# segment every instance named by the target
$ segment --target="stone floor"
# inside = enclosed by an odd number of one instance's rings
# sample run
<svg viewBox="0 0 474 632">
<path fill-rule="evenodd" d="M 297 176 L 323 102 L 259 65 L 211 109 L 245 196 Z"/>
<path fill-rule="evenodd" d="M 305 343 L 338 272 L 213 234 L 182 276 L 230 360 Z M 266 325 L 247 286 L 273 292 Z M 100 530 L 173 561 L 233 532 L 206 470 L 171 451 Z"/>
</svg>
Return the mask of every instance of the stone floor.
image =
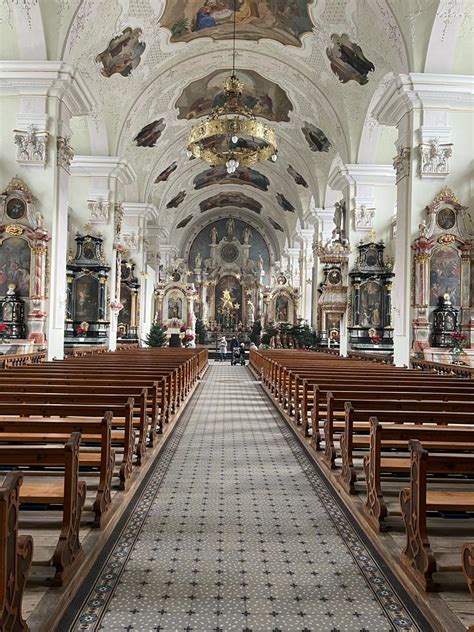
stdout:
<svg viewBox="0 0 474 632">
<path fill-rule="evenodd" d="M 58 630 L 249 632 L 372 632 L 431 629 L 327 486 L 247 368 L 218 363 L 212 364 L 176 429 L 103 556 L 80 589 Z"/>
</svg>

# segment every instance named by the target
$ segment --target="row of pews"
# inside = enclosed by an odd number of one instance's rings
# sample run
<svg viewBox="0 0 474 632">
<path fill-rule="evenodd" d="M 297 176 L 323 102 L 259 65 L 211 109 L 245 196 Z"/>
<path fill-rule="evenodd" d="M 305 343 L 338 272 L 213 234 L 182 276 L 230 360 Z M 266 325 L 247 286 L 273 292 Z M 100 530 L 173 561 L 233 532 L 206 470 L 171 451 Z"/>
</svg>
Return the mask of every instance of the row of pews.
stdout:
<svg viewBox="0 0 474 632">
<path fill-rule="evenodd" d="M 268 392 L 301 434 L 319 462 L 325 466 L 329 477 L 350 496 L 348 500 L 355 511 L 360 511 L 375 531 L 387 530 L 389 520 L 392 530 L 404 526 L 406 543 L 401 555 L 402 566 L 415 582 L 428 592 L 438 587 L 433 574 L 440 570 L 430 537 L 430 526 L 435 523 L 436 542 L 449 540 L 457 533 L 470 539 L 457 553 L 459 570 L 463 569 L 472 596 L 474 589 L 474 382 L 354 359 L 336 358 L 328 354 L 285 351 L 251 351 L 249 364 L 260 376 Z M 444 520 L 444 538 L 440 538 L 440 517 L 456 516 L 457 520 Z M 364 500 L 361 504 L 349 500 L 357 495 Z M 398 503 L 387 500 L 398 497 Z"/>
<path fill-rule="evenodd" d="M 107 522 L 111 514 L 112 499 L 127 489 L 160 436 L 167 432 L 171 422 L 207 366 L 207 350 L 123 349 L 114 353 L 90 354 L 48 363 L 31 364 L 0 371 L 0 628 L 5 632 L 28 629 L 22 617 L 21 601 L 28 575 L 47 586 L 65 586 L 77 572 L 84 556 L 80 531 L 86 526 L 100 530 Z M 47 560 L 35 559 L 36 541 L 43 542 L 45 528 L 56 529 L 57 537 Z"/>
</svg>

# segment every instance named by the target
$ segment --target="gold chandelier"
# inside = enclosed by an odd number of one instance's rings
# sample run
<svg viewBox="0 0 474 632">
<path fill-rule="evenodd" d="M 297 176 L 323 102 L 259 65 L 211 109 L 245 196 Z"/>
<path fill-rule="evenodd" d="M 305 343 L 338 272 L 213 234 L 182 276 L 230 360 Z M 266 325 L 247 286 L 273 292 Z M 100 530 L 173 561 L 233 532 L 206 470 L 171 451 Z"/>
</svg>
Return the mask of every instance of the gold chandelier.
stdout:
<svg viewBox="0 0 474 632">
<path fill-rule="evenodd" d="M 232 74 L 224 81 L 224 101 L 223 105 L 215 107 L 206 120 L 193 126 L 189 136 L 187 153 L 189 157 L 201 158 L 212 166 L 225 165 L 229 174 L 235 172 L 240 165 L 249 166 L 269 159 L 275 162 L 277 158 L 277 150 L 276 135 L 274 129 L 264 123 L 257 120 L 253 111 L 244 104 L 242 96 L 245 85 L 238 79 L 235 73 L 236 33 L 236 6 L 234 1 L 233 63 Z"/>
</svg>

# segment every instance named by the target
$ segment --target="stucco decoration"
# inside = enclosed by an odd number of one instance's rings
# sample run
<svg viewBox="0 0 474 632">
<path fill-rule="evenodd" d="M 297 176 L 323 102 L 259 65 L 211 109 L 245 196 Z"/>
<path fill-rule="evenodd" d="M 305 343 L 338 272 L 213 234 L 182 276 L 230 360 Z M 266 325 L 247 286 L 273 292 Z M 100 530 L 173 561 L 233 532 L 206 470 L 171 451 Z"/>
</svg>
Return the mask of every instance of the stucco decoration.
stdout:
<svg viewBox="0 0 474 632">
<path fill-rule="evenodd" d="M 452 155 L 452 143 L 440 143 L 439 139 L 435 138 L 429 142 L 419 144 L 420 161 L 419 168 L 419 175 L 423 178 L 443 178 L 449 174 L 449 159 Z"/>
<path fill-rule="evenodd" d="M 27 130 L 14 130 L 14 141 L 17 147 L 17 161 L 20 166 L 45 166 L 48 160 L 48 150 L 47 146 L 49 134 L 46 130 L 39 130 L 33 125 L 29 125 Z"/>
<path fill-rule="evenodd" d="M 285 45 L 301 46 L 303 34 L 312 31 L 313 25 L 309 12 L 310 0 L 238 0 L 237 5 L 236 18 L 238 38 L 247 40 L 274 39 Z M 228 39 L 233 35 L 234 0 L 225 0 L 204 2 L 200 0 L 175 0 L 168 2 L 162 20 L 162 25 L 171 30 L 171 42 L 188 42 L 199 37 L 211 37 L 215 39 Z"/>
<path fill-rule="evenodd" d="M 266 79 L 256 72 L 239 70 L 236 74 L 244 84 L 243 99 L 244 104 L 253 111 L 256 116 L 275 121 L 289 122 L 289 113 L 293 110 L 293 106 L 282 88 L 276 84 Z M 224 82 L 229 74 L 229 70 L 221 70 L 212 73 L 206 77 L 193 82 L 184 89 L 176 104 L 179 113 L 178 118 L 191 119 L 209 115 L 213 108 L 223 105 L 225 98 L 223 87 Z"/>
<path fill-rule="evenodd" d="M 369 208 L 365 205 L 360 205 L 362 206 L 354 208 L 354 227 L 356 231 L 369 231 L 373 229 L 373 222 L 375 215 L 375 208 Z"/>
<path fill-rule="evenodd" d="M 102 64 L 101 74 L 105 77 L 110 78 L 113 74 L 118 73 L 124 77 L 129 76 L 133 70 L 139 65 L 143 53 L 146 47 L 145 43 L 139 41 L 143 30 L 136 28 L 126 27 L 122 33 L 111 40 L 105 50 L 98 54 L 95 61 Z"/>
</svg>

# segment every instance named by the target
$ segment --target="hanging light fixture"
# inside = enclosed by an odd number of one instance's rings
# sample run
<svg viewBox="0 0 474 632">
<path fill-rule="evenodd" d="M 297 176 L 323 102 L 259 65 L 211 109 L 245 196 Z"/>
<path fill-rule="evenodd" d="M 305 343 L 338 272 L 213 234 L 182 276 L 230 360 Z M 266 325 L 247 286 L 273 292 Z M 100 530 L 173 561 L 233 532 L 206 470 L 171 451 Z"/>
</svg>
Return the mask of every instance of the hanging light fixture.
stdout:
<svg viewBox="0 0 474 632">
<path fill-rule="evenodd" d="M 236 49 L 236 0 L 234 0 L 233 41 L 233 57 L 232 74 L 224 82 L 224 103 L 220 106 L 213 109 L 209 117 L 203 123 L 198 123 L 192 127 L 188 140 L 187 155 L 202 159 L 213 166 L 225 165 L 228 173 L 234 173 L 239 166 L 249 166 L 265 160 L 277 161 L 277 152 L 276 135 L 274 129 L 262 122 L 258 121 L 253 111 L 244 104 L 242 96 L 245 85 L 237 77 L 235 71 Z"/>
</svg>

